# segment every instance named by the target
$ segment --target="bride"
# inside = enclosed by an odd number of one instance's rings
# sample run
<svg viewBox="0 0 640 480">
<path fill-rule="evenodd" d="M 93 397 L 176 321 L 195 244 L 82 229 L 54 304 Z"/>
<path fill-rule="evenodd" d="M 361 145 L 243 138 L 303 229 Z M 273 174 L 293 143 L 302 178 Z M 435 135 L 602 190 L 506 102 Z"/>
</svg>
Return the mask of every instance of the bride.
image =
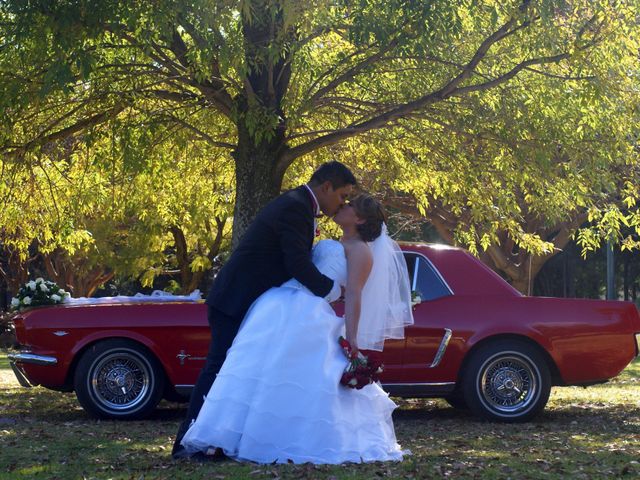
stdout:
<svg viewBox="0 0 640 480">
<path fill-rule="evenodd" d="M 326 240 L 319 241 L 312 253 L 313 262 L 323 274 L 345 286 L 345 317 L 338 317 L 327 301 L 314 295 L 294 279 L 267 291 L 254 302 L 243 321 L 238 334 L 196 420 L 191 424 L 181 443 L 191 453 L 212 451 L 219 447 L 230 458 L 261 463 L 297 463 L 336 464 L 346 462 L 401 460 L 404 454 L 396 440 L 391 415 L 396 406 L 377 383 L 358 390 L 348 388 L 338 383 L 348 362 L 337 340 L 343 334 L 354 349 L 382 350 L 384 338 L 404 338 L 404 326 L 413 322 L 406 265 L 397 244 L 387 235 L 382 208 L 371 196 L 362 194 L 343 207 L 333 219 L 343 230 L 342 241 Z"/>
</svg>

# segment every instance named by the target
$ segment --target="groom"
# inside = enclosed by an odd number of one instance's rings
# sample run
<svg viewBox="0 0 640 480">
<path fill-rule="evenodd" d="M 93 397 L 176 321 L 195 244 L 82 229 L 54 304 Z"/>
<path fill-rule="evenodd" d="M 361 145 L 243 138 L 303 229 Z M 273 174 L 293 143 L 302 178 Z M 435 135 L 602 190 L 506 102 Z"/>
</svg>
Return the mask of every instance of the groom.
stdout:
<svg viewBox="0 0 640 480">
<path fill-rule="evenodd" d="M 316 295 L 333 302 L 340 296 L 341 290 L 339 285 L 320 273 L 312 263 L 310 253 L 315 233 L 315 219 L 322 212 L 328 216 L 334 216 L 344 204 L 357 182 L 351 171 L 338 161 L 324 163 L 314 172 L 309 183 L 280 195 L 261 210 L 248 228 L 238 246 L 217 276 L 206 300 L 208 307 L 208 320 L 211 330 L 211 341 L 205 364 L 193 389 L 186 418 L 179 428 L 173 448 L 172 456 L 177 459 L 190 457 L 180 443 L 192 421 L 196 419 L 204 401 L 223 363 L 241 322 L 250 306 L 259 296 L 270 288 L 281 284 L 292 277 L 298 280 Z"/>
</svg>

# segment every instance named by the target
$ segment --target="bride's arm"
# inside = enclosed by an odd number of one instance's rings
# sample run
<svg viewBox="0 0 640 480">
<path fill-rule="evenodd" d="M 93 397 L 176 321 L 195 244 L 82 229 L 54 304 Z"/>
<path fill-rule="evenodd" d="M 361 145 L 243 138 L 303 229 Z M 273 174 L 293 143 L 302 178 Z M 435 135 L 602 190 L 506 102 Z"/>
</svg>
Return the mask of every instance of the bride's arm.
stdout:
<svg viewBox="0 0 640 480">
<path fill-rule="evenodd" d="M 351 345 L 355 354 L 358 348 L 357 341 L 358 323 L 359 325 L 361 306 L 361 294 L 372 267 L 373 261 L 370 249 L 366 243 L 362 242 L 358 242 L 350 245 L 345 245 L 345 252 L 347 260 L 347 283 L 345 291 L 345 316 L 346 338 Z"/>
</svg>

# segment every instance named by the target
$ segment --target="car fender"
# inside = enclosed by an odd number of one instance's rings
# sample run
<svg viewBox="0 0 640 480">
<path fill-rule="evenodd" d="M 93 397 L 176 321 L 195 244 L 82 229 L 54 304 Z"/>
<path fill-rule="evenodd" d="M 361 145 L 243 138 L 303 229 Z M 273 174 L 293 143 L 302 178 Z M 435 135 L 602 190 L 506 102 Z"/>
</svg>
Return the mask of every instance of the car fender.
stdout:
<svg viewBox="0 0 640 480">
<path fill-rule="evenodd" d="M 69 381 L 72 377 L 78 361 L 84 352 L 93 345 L 102 341 L 119 338 L 131 340 L 144 346 L 155 356 L 166 375 L 165 360 L 156 342 L 151 338 L 133 330 L 117 329 L 97 331 L 83 337 L 75 343 L 68 357 L 69 360 L 67 364 L 66 377 Z"/>
</svg>

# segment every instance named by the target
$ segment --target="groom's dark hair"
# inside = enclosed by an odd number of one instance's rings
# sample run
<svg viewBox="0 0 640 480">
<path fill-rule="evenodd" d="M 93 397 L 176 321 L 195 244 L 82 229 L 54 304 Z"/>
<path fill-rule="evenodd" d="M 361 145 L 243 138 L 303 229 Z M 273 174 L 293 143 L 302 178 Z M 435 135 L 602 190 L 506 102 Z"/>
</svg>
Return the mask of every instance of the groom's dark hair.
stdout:
<svg viewBox="0 0 640 480">
<path fill-rule="evenodd" d="M 340 188 L 346 185 L 352 185 L 356 186 L 357 182 L 352 172 L 343 164 L 337 161 L 331 161 L 322 164 L 313 174 L 309 182 L 309 186 L 318 186 L 329 180 L 334 190 Z"/>
</svg>

